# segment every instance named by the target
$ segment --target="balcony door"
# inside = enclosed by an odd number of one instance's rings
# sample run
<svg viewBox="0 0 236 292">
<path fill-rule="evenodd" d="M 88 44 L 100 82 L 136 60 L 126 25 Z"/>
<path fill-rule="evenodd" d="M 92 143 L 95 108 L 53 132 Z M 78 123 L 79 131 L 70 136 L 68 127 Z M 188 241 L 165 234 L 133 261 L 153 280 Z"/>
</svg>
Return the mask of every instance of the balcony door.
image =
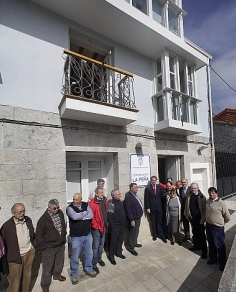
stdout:
<svg viewBox="0 0 236 292">
<path fill-rule="evenodd" d="M 66 159 L 66 173 L 67 195 L 67 203 L 70 203 L 72 201 L 74 193 L 78 192 L 82 193 L 83 201 L 87 201 L 90 192 L 96 188 L 97 183 L 97 179 L 101 178 L 105 180 L 105 186 L 109 193 L 114 187 L 113 180 L 113 154 L 105 154 L 85 153 L 71 152 L 67 152 Z"/>
</svg>

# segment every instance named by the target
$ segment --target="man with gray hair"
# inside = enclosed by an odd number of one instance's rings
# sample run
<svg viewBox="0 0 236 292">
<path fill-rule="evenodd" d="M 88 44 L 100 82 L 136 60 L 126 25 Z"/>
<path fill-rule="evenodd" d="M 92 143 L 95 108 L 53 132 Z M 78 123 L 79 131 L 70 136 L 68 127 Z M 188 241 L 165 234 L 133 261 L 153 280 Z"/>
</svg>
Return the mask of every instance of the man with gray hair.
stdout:
<svg viewBox="0 0 236 292">
<path fill-rule="evenodd" d="M 187 196 L 185 206 L 184 215 L 186 216 L 187 220 L 189 220 L 192 226 L 193 240 L 193 247 L 192 247 L 188 249 L 192 251 L 201 250 L 202 252 L 201 258 L 204 259 L 208 258 L 207 257 L 207 246 L 206 241 L 205 228 L 204 224 L 206 220 L 206 198 L 201 192 L 197 183 L 192 183 L 190 187 L 191 187 L 191 192 Z"/>
<path fill-rule="evenodd" d="M 42 269 L 41 286 L 44 292 L 49 292 L 49 288 L 51 284 L 52 275 L 54 280 L 64 281 L 67 279 L 61 275 L 64 263 L 64 255 L 66 239 L 66 226 L 63 212 L 60 210 L 59 203 L 57 199 L 53 199 L 49 201 L 47 210 L 45 212 L 40 218 L 37 225 L 36 232 L 36 239 L 38 246 L 42 251 Z"/>
<path fill-rule="evenodd" d="M 125 213 L 124 207 L 121 201 L 121 194 L 119 190 L 118 189 L 114 189 L 111 193 L 112 198 L 113 199 L 109 201 L 108 208 L 108 212 L 109 234 L 109 259 L 112 264 L 115 265 L 116 263 L 114 256 L 120 257 L 121 259 L 125 259 L 125 257 L 122 253 L 122 245 L 124 241 L 125 221 L 126 216 Z"/>
<path fill-rule="evenodd" d="M 21 203 L 15 203 L 11 209 L 12 217 L 4 223 L 1 229 L 1 234 L 6 246 L 7 256 L 7 260 L 9 268 L 9 272 L 7 278 L 9 285 L 7 292 L 14 292 L 18 291 L 20 286 L 22 286 L 22 292 L 28 292 L 30 283 L 32 265 L 35 253 L 35 250 L 33 245 L 34 237 L 34 230 L 33 226 L 32 221 L 29 216 L 25 216 L 25 206 Z"/>
</svg>

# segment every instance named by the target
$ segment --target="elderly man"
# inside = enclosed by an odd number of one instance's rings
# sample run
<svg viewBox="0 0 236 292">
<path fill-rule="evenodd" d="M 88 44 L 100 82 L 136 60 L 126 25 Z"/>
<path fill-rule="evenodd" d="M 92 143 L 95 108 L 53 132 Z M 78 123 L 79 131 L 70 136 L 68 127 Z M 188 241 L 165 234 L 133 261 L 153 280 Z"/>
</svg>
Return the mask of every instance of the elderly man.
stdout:
<svg viewBox="0 0 236 292">
<path fill-rule="evenodd" d="M 110 236 L 109 241 L 109 258 L 110 262 L 114 265 L 116 265 L 116 262 L 114 256 L 121 257 L 119 258 L 124 259 L 126 258 L 122 253 L 122 246 L 124 241 L 125 221 L 126 218 L 125 213 L 124 207 L 121 201 L 121 194 L 119 190 L 118 189 L 114 189 L 111 193 L 112 198 L 113 199 L 109 201 L 108 209 L 108 213 L 109 233 Z"/>
<path fill-rule="evenodd" d="M 107 191 L 104 186 L 105 184 L 105 183 L 104 179 L 101 179 L 101 178 L 97 180 L 97 185 L 96 189 L 92 190 L 89 195 L 88 200 L 89 201 L 93 199 L 95 195 L 95 192 L 97 188 L 102 188 L 104 192 L 103 194 L 106 198 L 107 196 Z"/>
<path fill-rule="evenodd" d="M 49 288 L 51 284 L 52 276 L 54 280 L 64 281 L 67 279 L 61 275 L 64 263 L 64 255 L 66 239 L 66 226 L 63 212 L 59 208 L 59 203 L 57 199 L 53 199 L 49 201 L 47 210 L 45 212 L 38 221 L 36 231 L 36 239 L 38 246 L 42 251 L 42 269 L 41 286 L 44 292 L 49 292 Z"/>
<path fill-rule="evenodd" d="M 158 184 L 157 183 L 157 177 L 152 175 L 151 179 L 151 183 L 146 186 L 144 196 L 146 211 L 151 215 L 152 229 L 153 237 L 153 241 L 156 241 L 158 234 L 162 241 L 166 243 L 167 242 L 163 231 L 162 218 L 162 200 L 164 199 L 165 195 L 164 195 L 162 187 Z"/>
<path fill-rule="evenodd" d="M 84 259 L 84 268 L 85 274 L 91 277 L 95 277 L 97 274 L 93 269 L 92 262 L 93 254 L 92 245 L 93 239 L 91 233 L 91 220 L 93 217 L 93 213 L 91 209 L 86 202 L 82 202 L 82 193 L 75 193 L 73 197 L 73 202 L 67 208 L 67 214 L 69 219 L 70 233 L 71 254 L 70 257 L 70 271 L 72 280 L 72 284 L 74 285 L 78 284 L 78 276 L 79 258 L 81 250 L 83 249 Z"/>
<path fill-rule="evenodd" d="M 210 259 L 207 264 L 211 265 L 217 262 L 217 252 L 218 254 L 218 259 L 220 267 L 218 268 L 222 271 L 224 270 L 226 263 L 226 248 L 224 240 L 225 239 L 224 228 L 225 223 L 230 222 L 230 214 L 226 205 L 218 196 L 217 188 L 211 187 L 208 190 L 209 198 L 206 202 L 206 228 L 207 238 L 209 246 L 209 255 Z"/>
<path fill-rule="evenodd" d="M 17 292 L 22 284 L 22 292 L 28 292 L 30 283 L 32 265 L 35 253 L 35 250 L 33 246 L 34 234 L 34 230 L 31 218 L 25 215 L 25 209 L 24 205 L 20 203 L 15 203 L 11 209 L 12 217 L 7 221 L 3 225 L 1 229 L 2 237 L 5 243 L 7 252 L 7 258 L 9 269 L 9 273 L 7 277 L 9 285 L 7 292 Z"/>
<path fill-rule="evenodd" d="M 179 190 L 179 195 L 181 199 L 181 206 L 182 218 L 184 230 L 185 236 L 186 237 L 182 240 L 185 242 L 189 240 L 190 240 L 189 223 L 189 222 L 185 216 L 184 217 L 184 212 L 186 200 L 187 195 L 191 192 L 191 189 L 189 185 L 188 187 L 188 182 L 186 178 L 182 178 L 181 180 L 182 186 Z"/>
<path fill-rule="evenodd" d="M 124 204 L 126 213 L 129 223 L 129 233 L 127 250 L 133 255 L 136 256 L 138 255 L 137 250 L 136 252 L 135 247 L 142 247 L 142 245 L 137 243 L 137 239 L 138 237 L 140 224 L 142 215 L 143 215 L 143 206 L 140 199 L 137 194 L 138 190 L 138 187 L 136 183 L 131 183 L 130 186 L 130 191 L 125 194 L 125 200 Z"/>
<path fill-rule="evenodd" d="M 100 266 L 105 266 L 105 264 L 103 260 L 102 259 L 102 253 L 104 245 L 105 238 L 105 234 L 107 230 L 107 213 L 108 205 L 106 197 L 104 196 L 104 192 L 103 188 L 98 187 L 95 191 L 95 196 L 89 203 L 90 208 L 91 208 L 94 215 L 91 222 L 91 228 L 92 228 L 91 232 L 93 239 L 93 258 L 92 262 L 93 266 L 93 270 L 98 274 L 99 270 L 97 266 L 98 262 Z"/>
<path fill-rule="evenodd" d="M 184 214 L 186 217 L 190 222 L 192 226 L 193 240 L 193 247 L 189 248 L 189 250 L 193 251 L 197 250 L 201 250 L 202 252 L 201 258 L 206 260 L 207 256 L 207 248 L 205 231 L 204 222 L 205 224 L 206 204 L 206 199 L 205 197 L 200 191 L 197 183 L 192 183 L 190 187 L 191 187 L 191 194 L 187 195 Z"/>
</svg>

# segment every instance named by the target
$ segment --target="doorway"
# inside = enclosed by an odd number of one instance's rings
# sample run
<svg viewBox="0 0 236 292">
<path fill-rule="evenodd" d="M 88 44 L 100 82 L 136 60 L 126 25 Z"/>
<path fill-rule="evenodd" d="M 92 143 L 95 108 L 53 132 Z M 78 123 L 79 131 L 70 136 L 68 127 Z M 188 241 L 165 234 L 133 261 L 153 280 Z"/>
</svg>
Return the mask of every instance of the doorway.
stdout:
<svg viewBox="0 0 236 292">
<path fill-rule="evenodd" d="M 167 178 L 171 177 L 174 183 L 178 180 L 180 179 L 180 158 L 177 156 L 168 156 L 158 155 L 158 167 L 159 179 L 161 183 L 166 183 L 167 179 Z"/>
</svg>

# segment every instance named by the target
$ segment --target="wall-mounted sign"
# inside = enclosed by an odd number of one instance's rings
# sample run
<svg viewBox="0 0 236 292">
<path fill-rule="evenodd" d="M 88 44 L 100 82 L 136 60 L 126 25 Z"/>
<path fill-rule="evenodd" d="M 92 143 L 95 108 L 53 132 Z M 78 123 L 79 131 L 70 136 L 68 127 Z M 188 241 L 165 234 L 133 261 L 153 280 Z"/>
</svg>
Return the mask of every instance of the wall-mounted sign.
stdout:
<svg viewBox="0 0 236 292">
<path fill-rule="evenodd" d="M 130 154 L 130 182 L 133 183 L 137 183 L 138 186 L 146 186 L 150 180 L 151 172 L 150 155 L 148 154 Z"/>
</svg>

